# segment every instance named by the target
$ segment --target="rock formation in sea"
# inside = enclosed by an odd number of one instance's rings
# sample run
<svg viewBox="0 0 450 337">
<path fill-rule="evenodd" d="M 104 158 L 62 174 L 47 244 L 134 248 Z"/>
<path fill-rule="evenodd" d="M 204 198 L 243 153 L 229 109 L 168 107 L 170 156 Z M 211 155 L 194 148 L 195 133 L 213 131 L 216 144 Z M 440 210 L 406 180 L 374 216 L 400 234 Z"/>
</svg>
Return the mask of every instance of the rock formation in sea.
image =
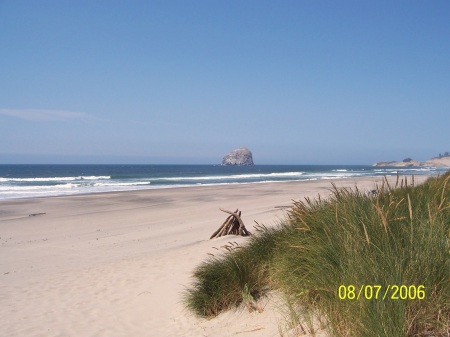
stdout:
<svg viewBox="0 0 450 337">
<path fill-rule="evenodd" d="M 242 147 L 235 150 L 229 153 L 223 157 L 222 165 L 233 165 L 246 166 L 250 166 L 254 165 L 251 151 L 247 148 L 246 147 Z"/>
</svg>

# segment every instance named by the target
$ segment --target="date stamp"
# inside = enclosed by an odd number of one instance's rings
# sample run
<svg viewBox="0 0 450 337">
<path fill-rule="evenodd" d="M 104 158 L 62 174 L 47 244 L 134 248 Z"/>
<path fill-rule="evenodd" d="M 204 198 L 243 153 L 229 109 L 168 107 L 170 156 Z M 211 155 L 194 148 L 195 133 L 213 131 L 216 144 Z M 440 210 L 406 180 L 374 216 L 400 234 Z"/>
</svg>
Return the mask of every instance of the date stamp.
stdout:
<svg viewBox="0 0 450 337">
<path fill-rule="evenodd" d="M 377 285 L 363 285 L 358 286 L 352 285 L 343 285 L 339 286 L 337 293 L 340 300 L 358 300 L 362 299 L 371 300 L 424 300 L 426 295 L 424 285 L 415 286 L 417 285 L 389 285 L 385 286 Z"/>
</svg>

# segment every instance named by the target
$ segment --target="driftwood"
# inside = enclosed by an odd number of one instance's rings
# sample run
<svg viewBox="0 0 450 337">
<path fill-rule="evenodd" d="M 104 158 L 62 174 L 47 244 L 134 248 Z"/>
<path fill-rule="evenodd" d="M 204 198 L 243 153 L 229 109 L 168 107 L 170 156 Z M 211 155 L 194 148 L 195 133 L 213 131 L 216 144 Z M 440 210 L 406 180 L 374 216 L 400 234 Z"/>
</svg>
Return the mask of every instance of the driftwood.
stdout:
<svg viewBox="0 0 450 337">
<path fill-rule="evenodd" d="M 252 235 L 245 227 L 243 222 L 241 218 L 241 212 L 237 208 L 235 212 L 227 211 L 229 210 L 219 209 L 226 213 L 230 214 L 222 225 L 211 235 L 210 239 L 219 237 L 227 235 L 236 235 L 247 236 Z"/>
</svg>

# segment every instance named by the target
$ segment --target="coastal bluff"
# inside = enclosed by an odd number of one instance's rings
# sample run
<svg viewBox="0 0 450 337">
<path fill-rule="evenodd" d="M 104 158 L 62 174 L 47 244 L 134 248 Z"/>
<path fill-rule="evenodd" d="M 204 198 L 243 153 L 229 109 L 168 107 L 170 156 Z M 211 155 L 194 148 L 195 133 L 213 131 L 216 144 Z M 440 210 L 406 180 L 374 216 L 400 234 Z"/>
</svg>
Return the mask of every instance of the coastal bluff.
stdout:
<svg viewBox="0 0 450 337">
<path fill-rule="evenodd" d="M 232 165 L 239 166 L 253 166 L 254 164 L 253 160 L 252 153 L 248 148 L 244 147 L 242 147 L 234 150 L 224 156 L 222 161 L 222 165 L 228 166 Z"/>
<path fill-rule="evenodd" d="M 394 161 L 384 162 L 386 161 L 378 162 L 374 163 L 373 166 L 384 167 L 388 166 L 395 167 L 421 167 L 419 166 L 426 167 L 450 167 L 450 156 L 447 151 L 444 155 L 440 155 L 429 160 L 422 162 L 417 161 L 410 158 L 407 158 L 400 162 Z"/>
</svg>

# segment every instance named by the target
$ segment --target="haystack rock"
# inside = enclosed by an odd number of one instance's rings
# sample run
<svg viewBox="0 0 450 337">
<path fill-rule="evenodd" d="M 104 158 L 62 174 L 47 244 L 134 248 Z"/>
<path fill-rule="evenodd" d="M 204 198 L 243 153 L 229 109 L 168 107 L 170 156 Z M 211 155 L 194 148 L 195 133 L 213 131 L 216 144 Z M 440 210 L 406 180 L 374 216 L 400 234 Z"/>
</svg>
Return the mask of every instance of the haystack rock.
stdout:
<svg viewBox="0 0 450 337">
<path fill-rule="evenodd" d="M 246 147 L 242 147 L 235 150 L 229 153 L 223 158 L 222 165 L 233 165 L 246 166 L 250 166 L 254 165 L 251 151 L 247 148 Z"/>
</svg>

